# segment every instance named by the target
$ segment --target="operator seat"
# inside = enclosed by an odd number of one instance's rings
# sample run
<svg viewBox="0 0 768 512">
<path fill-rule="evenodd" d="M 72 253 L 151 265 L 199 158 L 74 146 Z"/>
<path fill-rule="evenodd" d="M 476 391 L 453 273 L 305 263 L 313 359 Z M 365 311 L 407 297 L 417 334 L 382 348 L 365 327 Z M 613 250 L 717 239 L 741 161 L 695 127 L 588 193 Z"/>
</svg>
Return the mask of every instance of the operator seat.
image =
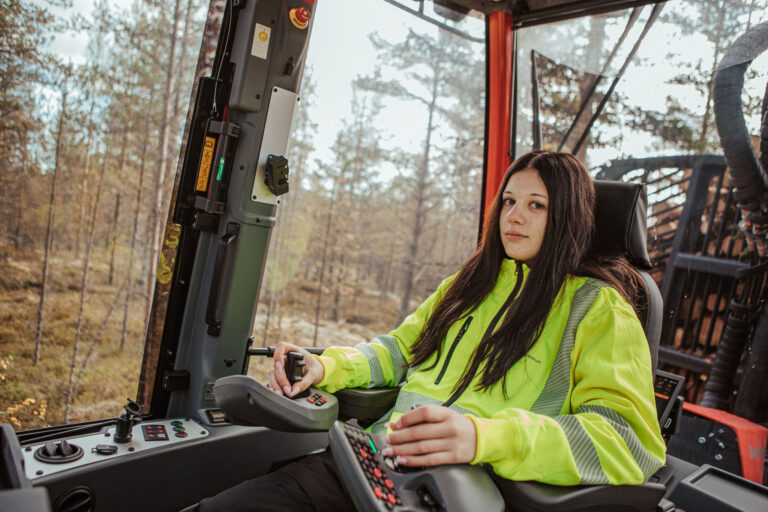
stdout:
<svg viewBox="0 0 768 512">
<path fill-rule="evenodd" d="M 623 255 L 642 277 L 648 294 L 639 301 L 642 305 L 641 320 L 649 346 L 654 375 L 657 367 L 657 358 L 661 332 L 663 309 L 663 300 L 655 282 L 648 273 L 652 266 L 647 250 L 647 193 L 645 184 L 602 180 L 594 180 L 596 194 L 595 227 L 592 245 L 592 252 L 599 255 Z"/>
</svg>

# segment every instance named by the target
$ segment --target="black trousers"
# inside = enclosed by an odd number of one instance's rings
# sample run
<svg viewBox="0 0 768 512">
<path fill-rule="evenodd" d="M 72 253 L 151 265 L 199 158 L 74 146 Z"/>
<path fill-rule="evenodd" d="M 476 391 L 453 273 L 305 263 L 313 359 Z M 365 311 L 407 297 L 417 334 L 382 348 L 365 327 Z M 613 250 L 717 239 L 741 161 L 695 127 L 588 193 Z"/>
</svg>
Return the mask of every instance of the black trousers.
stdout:
<svg viewBox="0 0 768 512">
<path fill-rule="evenodd" d="M 329 450 L 319 453 L 309 455 L 297 462 L 289 464 L 269 474 L 247 481 L 200 502 L 199 512 L 223 511 L 228 512 L 278 512 L 285 511 L 296 512 L 300 511 L 317 512 L 355 512 L 355 508 L 341 482 L 338 471 Z"/>
</svg>

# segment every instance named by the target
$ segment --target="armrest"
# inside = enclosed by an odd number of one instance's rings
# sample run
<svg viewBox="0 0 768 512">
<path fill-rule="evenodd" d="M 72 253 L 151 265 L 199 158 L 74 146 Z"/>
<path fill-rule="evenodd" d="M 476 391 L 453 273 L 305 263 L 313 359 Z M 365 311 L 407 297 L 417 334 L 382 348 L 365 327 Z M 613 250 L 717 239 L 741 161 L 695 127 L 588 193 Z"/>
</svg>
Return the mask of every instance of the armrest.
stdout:
<svg viewBox="0 0 768 512">
<path fill-rule="evenodd" d="M 400 388 L 348 388 L 337 391 L 335 395 L 339 403 L 339 419 L 346 421 L 347 419 L 354 418 L 364 422 L 369 422 L 377 420 L 386 414 L 394 405 Z"/>
<path fill-rule="evenodd" d="M 649 482 L 641 485 L 556 486 L 535 482 L 519 482 L 503 479 L 493 474 L 494 479 L 507 505 L 507 510 L 523 512 L 653 512 L 667 489 L 663 484 Z"/>
</svg>

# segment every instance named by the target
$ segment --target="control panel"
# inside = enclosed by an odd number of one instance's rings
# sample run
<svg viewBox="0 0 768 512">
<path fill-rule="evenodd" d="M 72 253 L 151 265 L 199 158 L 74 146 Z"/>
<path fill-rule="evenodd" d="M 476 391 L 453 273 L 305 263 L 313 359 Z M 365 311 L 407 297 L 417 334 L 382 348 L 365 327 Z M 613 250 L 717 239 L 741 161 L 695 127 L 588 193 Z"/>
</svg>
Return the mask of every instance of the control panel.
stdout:
<svg viewBox="0 0 768 512">
<path fill-rule="evenodd" d="M 54 440 L 27 446 L 22 449 L 26 477 L 31 480 L 63 471 L 109 459 L 127 456 L 143 451 L 202 438 L 209 435 L 207 429 L 191 419 L 169 419 L 136 424 L 141 429 L 136 429 L 125 439 L 118 440 L 115 438 L 118 427 L 112 427 L 103 432 L 84 435 L 68 439 Z"/>
<path fill-rule="evenodd" d="M 337 398 L 330 393 L 311 387 L 302 394 L 290 398 L 276 393 L 254 379 L 243 375 L 235 375 L 217 379 L 213 391 L 217 405 L 229 415 L 233 422 L 246 425 L 265 426 L 279 431 L 298 432 L 327 431 L 337 418 L 339 408 Z"/>
<path fill-rule="evenodd" d="M 415 468 L 398 465 L 394 458 L 382 456 L 381 451 L 385 444 L 382 436 L 373 434 L 348 424 L 336 421 L 330 431 L 330 442 L 332 454 L 341 474 L 342 480 L 358 510 L 375 511 L 426 511 L 430 512 L 475 510 L 487 512 L 501 511 L 505 509 L 504 501 L 488 473 L 481 466 L 459 465 L 446 465 L 427 468 Z"/>
</svg>

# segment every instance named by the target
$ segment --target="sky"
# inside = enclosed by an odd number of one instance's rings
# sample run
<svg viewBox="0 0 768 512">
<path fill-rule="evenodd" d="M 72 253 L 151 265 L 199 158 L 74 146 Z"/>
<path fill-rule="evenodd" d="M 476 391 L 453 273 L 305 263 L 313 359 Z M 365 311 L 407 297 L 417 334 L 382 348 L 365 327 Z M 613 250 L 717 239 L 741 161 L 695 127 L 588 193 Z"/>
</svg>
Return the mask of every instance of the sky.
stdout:
<svg viewBox="0 0 768 512">
<path fill-rule="evenodd" d="M 312 32 L 306 65 L 316 85 L 316 96 L 310 99 L 312 106 L 310 116 L 318 125 L 315 141 L 315 157 L 327 162 L 331 160 L 330 148 L 344 120 L 350 116 L 351 83 L 356 77 L 373 73 L 376 63 L 376 54 L 368 35 L 375 32 L 385 39 L 395 41 L 403 39 L 409 28 L 422 32 L 436 33 L 436 28 L 381 0 L 319 0 L 316 5 Z M 658 110 L 664 110 L 667 95 L 679 92 L 680 87 L 662 83 L 678 71 L 673 60 L 666 57 L 673 51 L 683 59 L 694 63 L 701 59 L 708 44 L 702 34 L 683 38 L 673 29 L 658 21 L 651 33 L 643 42 L 636 59 L 637 65 L 630 66 L 620 84 L 619 91 L 632 97 L 634 103 Z M 386 128 L 383 143 L 386 148 L 399 147 L 415 152 L 422 142 L 426 119 L 425 112 L 411 103 L 389 102 L 381 114 L 379 126 Z M 61 57 L 76 63 L 84 63 L 88 41 L 84 33 L 66 33 L 57 36 L 53 46 Z M 593 152 L 590 164 L 597 165 L 619 154 L 644 154 L 651 142 L 649 135 L 639 134 L 625 139 L 622 147 Z M 759 79 L 746 85 L 755 94 L 762 94 L 768 69 L 768 52 L 756 60 L 751 67 L 759 71 Z M 76 12 L 86 17 L 90 16 L 96 0 L 73 0 L 73 7 L 61 12 L 68 15 Z M 483 35 L 483 21 L 469 18 L 465 23 L 475 35 Z M 689 95 L 683 99 L 691 104 L 703 104 L 704 98 Z M 759 120 L 747 119 L 748 126 L 754 133 L 759 127 Z M 640 30 L 650 8 L 646 8 L 640 23 L 636 24 L 635 34 Z M 485 51 L 484 45 L 477 44 L 478 57 L 482 58 Z M 664 9 L 675 9 L 674 2 L 669 2 Z M 613 30 L 622 30 L 623 24 L 617 23 Z M 617 66 L 624 58 L 616 58 Z M 386 174 L 395 173 L 394 169 L 389 169 Z M 483 108 L 479 97 L 478 108 Z M 624 51 L 630 48 L 633 38 Z"/>
<path fill-rule="evenodd" d="M 421 32 L 437 33 L 435 27 L 381 0 L 319 0 L 316 5 L 306 65 L 316 85 L 316 96 L 310 100 L 312 107 L 310 116 L 318 125 L 315 141 L 315 158 L 328 162 L 333 158 L 330 149 L 345 118 L 349 118 L 351 113 L 352 81 L 359 76 L 371 74 L 376 66 L 376 53 L 368 38 L 369 34 L 376 32 L 385 39 L 395 41 L 403 39 L 411 27 Z M 402 102 L 390 102 L 381 114 L 381 126 L 392 127 L 382 141 L 386 147 L 399 147 L 413 151 L 417 150 L 423 139 L 426 114 L 421 109 Z M 77 64 L 86 62 L 88 39 L 86 33 L 70 33 L 57 34 L 52 46 L 62 58 Z M 72 8 L 55 10 L 63 15 L 79 14 L 87 18 L 91 16 L 96 0 L 73 0 Z M 484 37 L 484 24 L 482 20 L 471 18 L 464 22 L 475 37 Z M 480 58 L 485 52 L 484 44 L 475 44 Z M 396 172 L 391 166 L 382 173 L 390 176 Z M 110 1 L 115 5 L 124 5 L 114 0 Z M 478 109 L 483 106 L 478 97 Z"/>
</svg>

